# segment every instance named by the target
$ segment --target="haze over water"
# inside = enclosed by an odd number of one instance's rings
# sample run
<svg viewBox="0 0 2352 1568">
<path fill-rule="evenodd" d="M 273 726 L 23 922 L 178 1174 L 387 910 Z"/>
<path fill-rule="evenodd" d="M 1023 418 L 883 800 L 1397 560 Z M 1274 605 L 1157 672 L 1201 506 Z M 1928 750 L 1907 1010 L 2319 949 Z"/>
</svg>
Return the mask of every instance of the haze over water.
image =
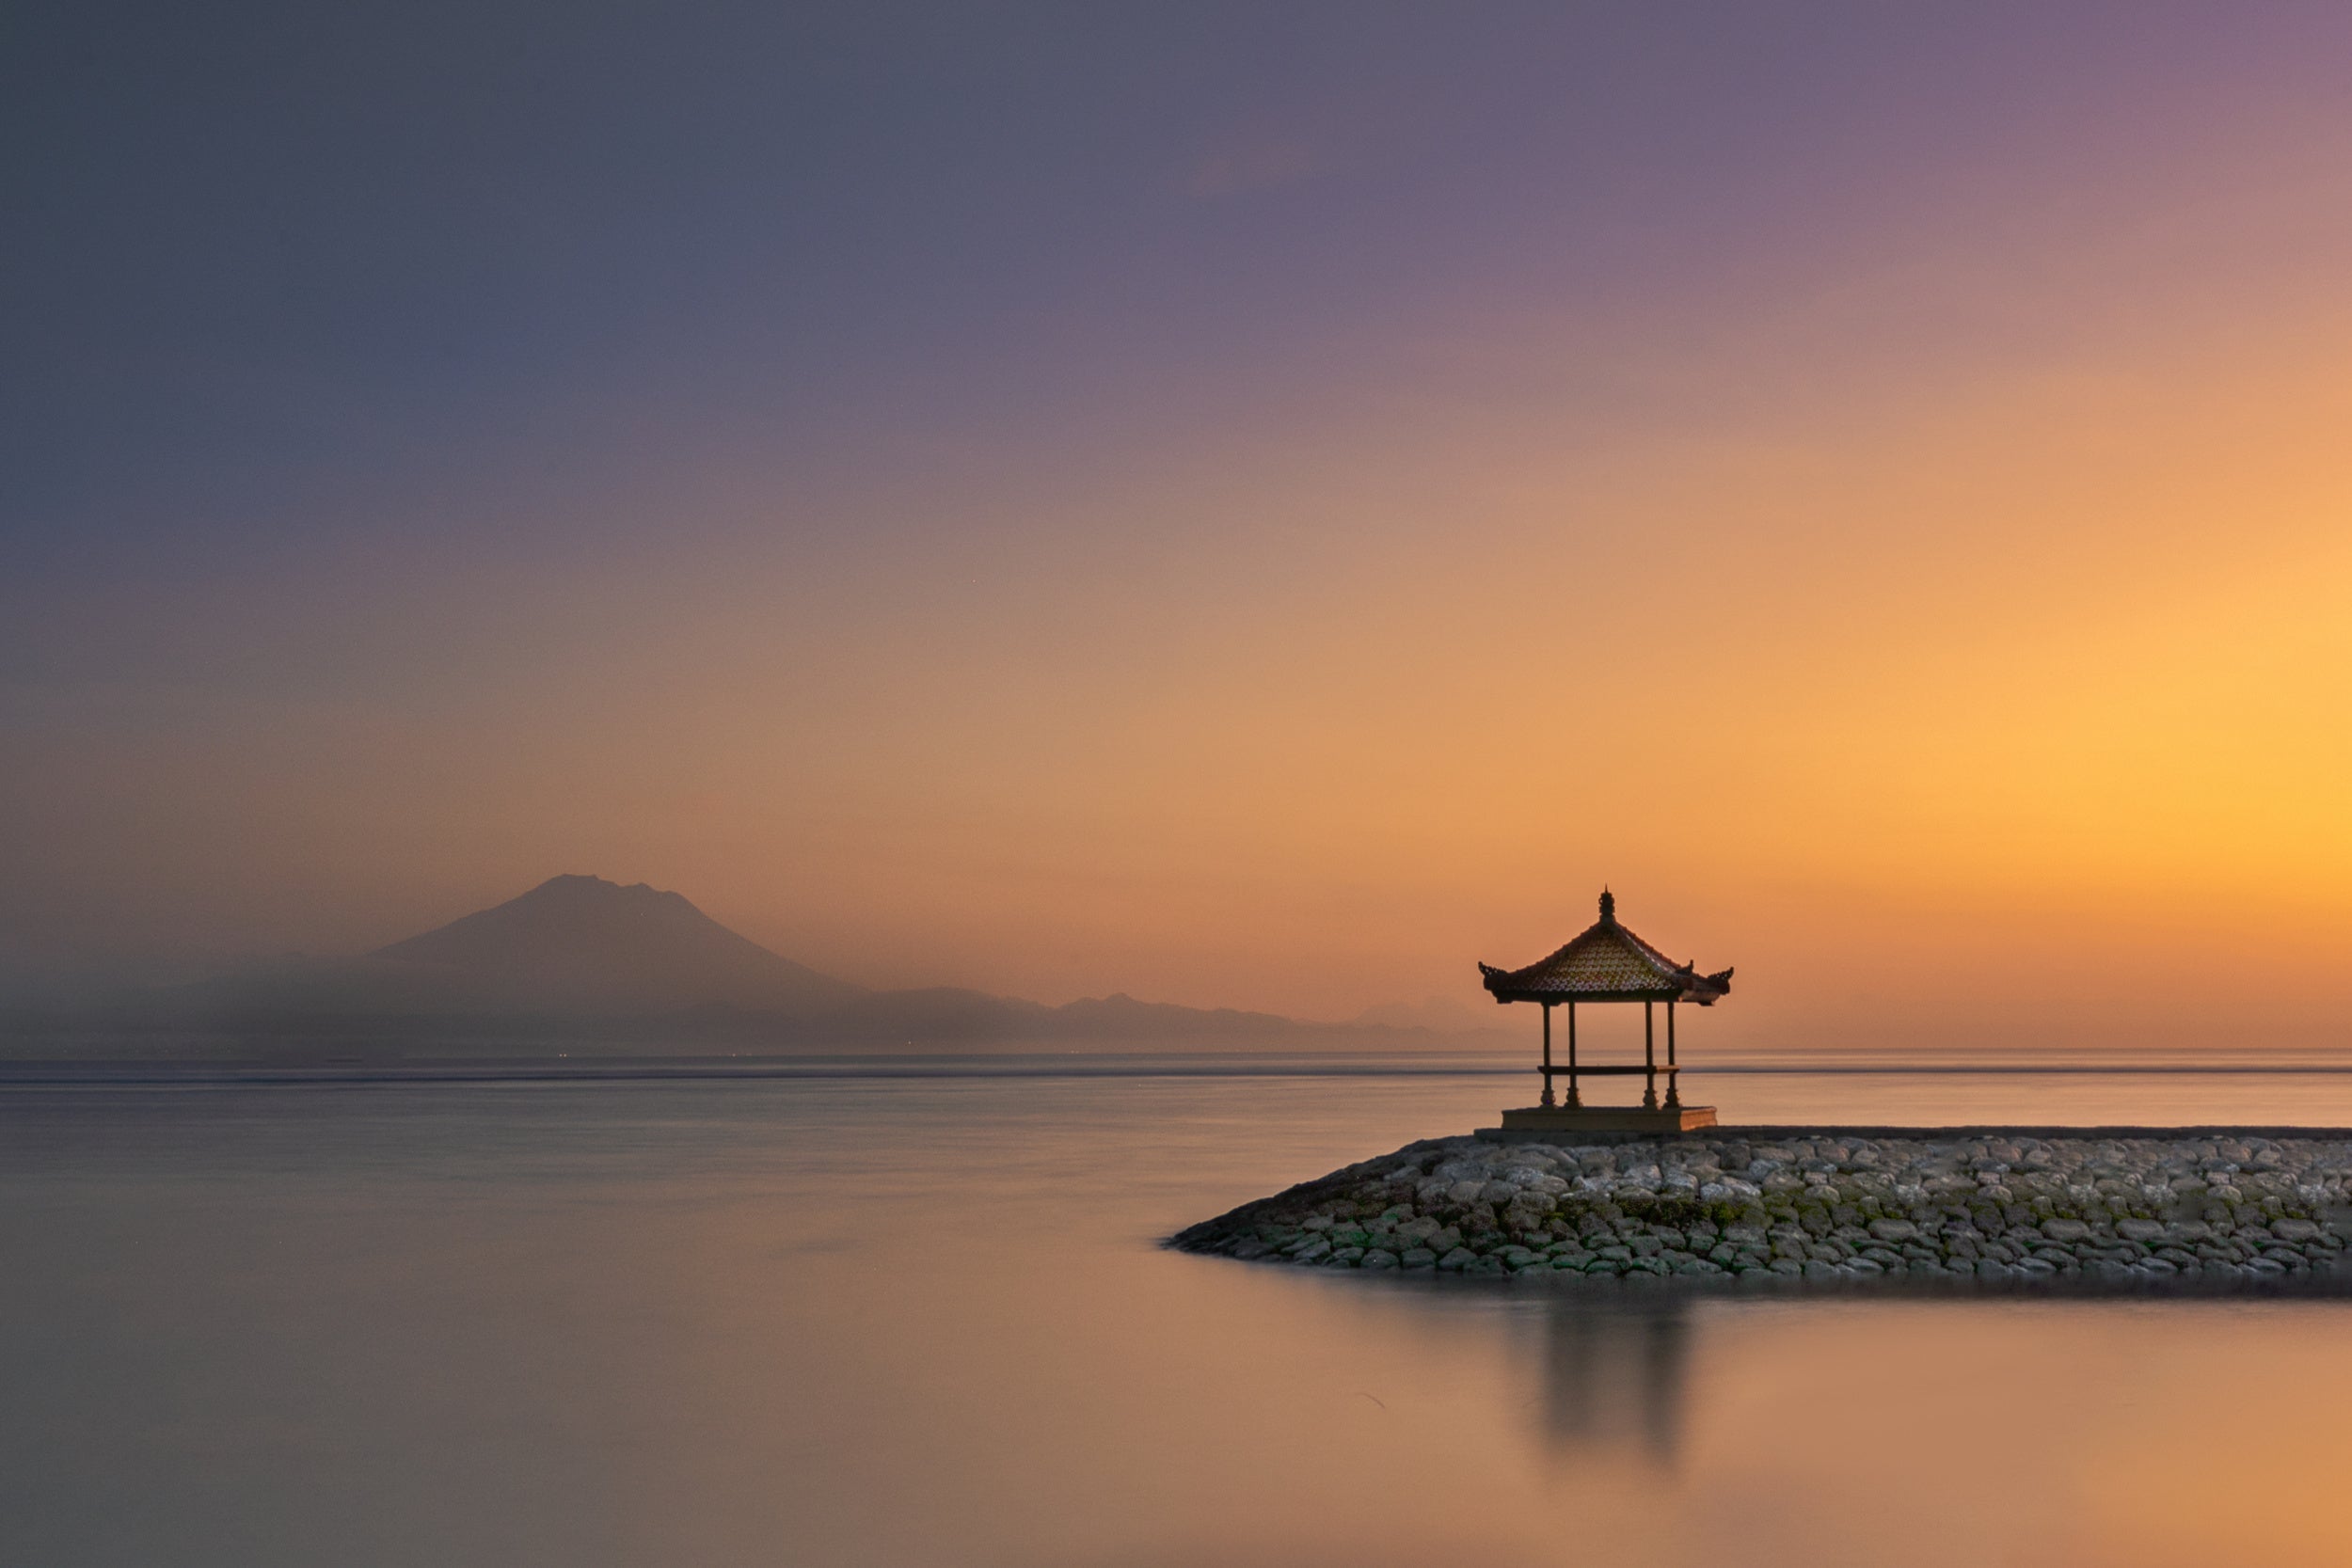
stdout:
<svg viewBox="0 0 2352 1568">
<path fill-rule="evenodd" d="M 1525 1085 L 1486 1075 L 1228 1076 L 1202 1062 L 1165 1076 L 966 1075 L 684 1084 L 19 1090 L 0 1095 L 0 1560 L 25 1563 L 237 1565 L 1004 1565 L 1552 1563 L 1853 1565 L 2333 1564 L 2352 1553 L 2352 1524 L 2329 1505 L 2344 1452 L 2337 1414 L 2352 1400 L 2352 1301 L 1694 1300 L 1269 1269 L 1159 1251 L 1155 1239 L 1214 1212 L 1409 1139 L 1486 1124 Z M 2258 1076 L 1731 1074 L 1690 1083 L 1734 1119 L 2352 1122 L 2352 1072 Z"/>
</svg>

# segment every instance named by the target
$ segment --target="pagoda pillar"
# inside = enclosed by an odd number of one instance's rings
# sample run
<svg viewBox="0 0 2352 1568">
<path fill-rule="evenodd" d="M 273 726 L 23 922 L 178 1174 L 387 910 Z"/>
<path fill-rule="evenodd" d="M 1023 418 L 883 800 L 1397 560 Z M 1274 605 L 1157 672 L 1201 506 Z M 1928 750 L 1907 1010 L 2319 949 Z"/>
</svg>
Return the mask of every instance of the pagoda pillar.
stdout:
<svg viewBox="0 0 2352 1568">
<path fill-rule="evenodd" d="M 1644 1103 L 1645 1109 L 1657 1109 L 1654 1015 L 1655 1003 L 1645 1000 L 1644 1004 L 1645 1013 L 1645 1086 Z"/>
<path fill-rule="evenodd" d="M 1551 1003 L 1542 1003 L 1542 1088 L 1540 1104 L 1547 1107 L 1552 1106 L 1556 1103 L 1552 1084 Z"/>
<path fill-rule="evenodd" d="M 1567 1015 L 1568 1085 L 1566 1104 L 1571 1108 L 1580 1108 L 1581 1103 L 1578 1081 L 1577 1015 L 1575 1003 L 1572 999 L 1566 1003 Z"/>
<path fill-rule="evenodd" d="M 1680 1106 L 1676 1044 L 1676 1001 L 1670 998 L 1666 1004 L 1666 1017 L 1667 1064 L 1668 1068 L 1666 1105 L 1671 1108 Z"/>
</svg>

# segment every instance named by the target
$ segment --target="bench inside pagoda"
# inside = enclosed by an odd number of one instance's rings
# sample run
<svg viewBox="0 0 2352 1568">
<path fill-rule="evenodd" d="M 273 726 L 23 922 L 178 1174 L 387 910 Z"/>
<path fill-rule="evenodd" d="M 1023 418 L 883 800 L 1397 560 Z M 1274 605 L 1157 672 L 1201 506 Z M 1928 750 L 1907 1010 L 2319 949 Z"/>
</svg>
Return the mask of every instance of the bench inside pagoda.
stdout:
<svg viewBox="0 0 2352 1568">
<path fill-rule="evenodd" d="M 1605 890 L 1599 897 L 1599 920 L 1551 955 L 1521 969 L 1507 971 L 1481 963 L 1484 985 L 1499 1004 L 1532 1002 L 1542 1007 L 1542 1095 L 1537 1106 L 1503 1112 L 1503 1132 L 1673 1132 L 1715 1125 L 1714 1108 L 1684 1105 L 1679 1093 L 1676 1006 L 1685 1002 L 1708 1007 L 1729 991 L 1732 970 L 1700 975 L 1694 963 L 1677 964 L 1617 922 L 1613 895 Z M 1644 1061 L 1640 1064 L 1586 1064 L 1580 1060 L 1577 1032 L 1578 1006 L 1634 1003 L 1644 1008 Z M 1641 1106 L 1587 1106 L 1582 1100 L 1581 1078 L 1634 1076 L 1645 1079 Z M 1554 1060 L 1553 1008 L 1565 1008 L 1565 1064 Z M 1662 1003 L 1665 1016 L 1665 1061 L 1658 1061 L 1657 1010 Z M 1565 1079 L 1565 1100 L 1555 1085 Z"/>
</svg>

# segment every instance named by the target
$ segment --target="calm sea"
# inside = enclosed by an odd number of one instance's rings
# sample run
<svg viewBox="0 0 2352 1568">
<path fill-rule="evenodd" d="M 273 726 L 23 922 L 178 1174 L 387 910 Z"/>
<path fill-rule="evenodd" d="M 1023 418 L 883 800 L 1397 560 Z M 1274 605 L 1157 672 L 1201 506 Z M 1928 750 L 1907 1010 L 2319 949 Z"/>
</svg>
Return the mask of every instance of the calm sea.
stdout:
<svg viewBox="0 0 2352 1568">
<path fill-rule="evenodd" d="M 1457 1070 L 1232 1070 L 1219 1062 L 1062 1057 L 960 1071 L 678 1081 L 405 1083 L 0 1087 L 0 1563 L 604 1568 L 604 1564 L 1108 1568 L 1498 1564 L 1986 1565 L 2342 1564 L 2352 1560 L 2352 1302 L 1664 1300 L 1288 1271 L 1166 1253 L 1154 1240 L 1191 1221 L 1413 1137 L 1467 1131 L 1526 1097 L 1524 1080 Z M 2352 1072 L 2278 1073 L 1692 1073 L 1690 1087 L 1731 1120 L 2352 1123 Z"/>
</svg>

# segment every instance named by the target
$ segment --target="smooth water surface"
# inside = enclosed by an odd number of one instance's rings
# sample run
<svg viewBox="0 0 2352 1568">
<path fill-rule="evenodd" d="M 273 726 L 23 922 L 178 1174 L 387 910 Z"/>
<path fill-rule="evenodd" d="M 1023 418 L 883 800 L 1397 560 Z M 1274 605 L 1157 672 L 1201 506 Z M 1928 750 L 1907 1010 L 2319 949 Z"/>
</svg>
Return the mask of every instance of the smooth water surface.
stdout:
<svg viewBox="0 0 2352 1568">
<path fill-rule="evenodd" d="M 1808 1564 L 2336 1564 L 2352 1560 L 2352 1524 L 2337 1490 L 2352 1450 L 2352 1302 L 1697 1299 L 1288 1270 L 1168 1254 L 1154 1240 L 1198 1218 L 1406 1141 L 1488 1123 L 1520 1085 L 1484 1076 L 1232 1076 L 834 1078 L 739 1082 L 40 1089 L 0 1095 L 0 1562 L 46 1565 L 953 1565 Z M 2352 1123 L 2352 1074 L 2260 1076 L 1692 1075 L 1729 1120 Z"/>
</svg>

